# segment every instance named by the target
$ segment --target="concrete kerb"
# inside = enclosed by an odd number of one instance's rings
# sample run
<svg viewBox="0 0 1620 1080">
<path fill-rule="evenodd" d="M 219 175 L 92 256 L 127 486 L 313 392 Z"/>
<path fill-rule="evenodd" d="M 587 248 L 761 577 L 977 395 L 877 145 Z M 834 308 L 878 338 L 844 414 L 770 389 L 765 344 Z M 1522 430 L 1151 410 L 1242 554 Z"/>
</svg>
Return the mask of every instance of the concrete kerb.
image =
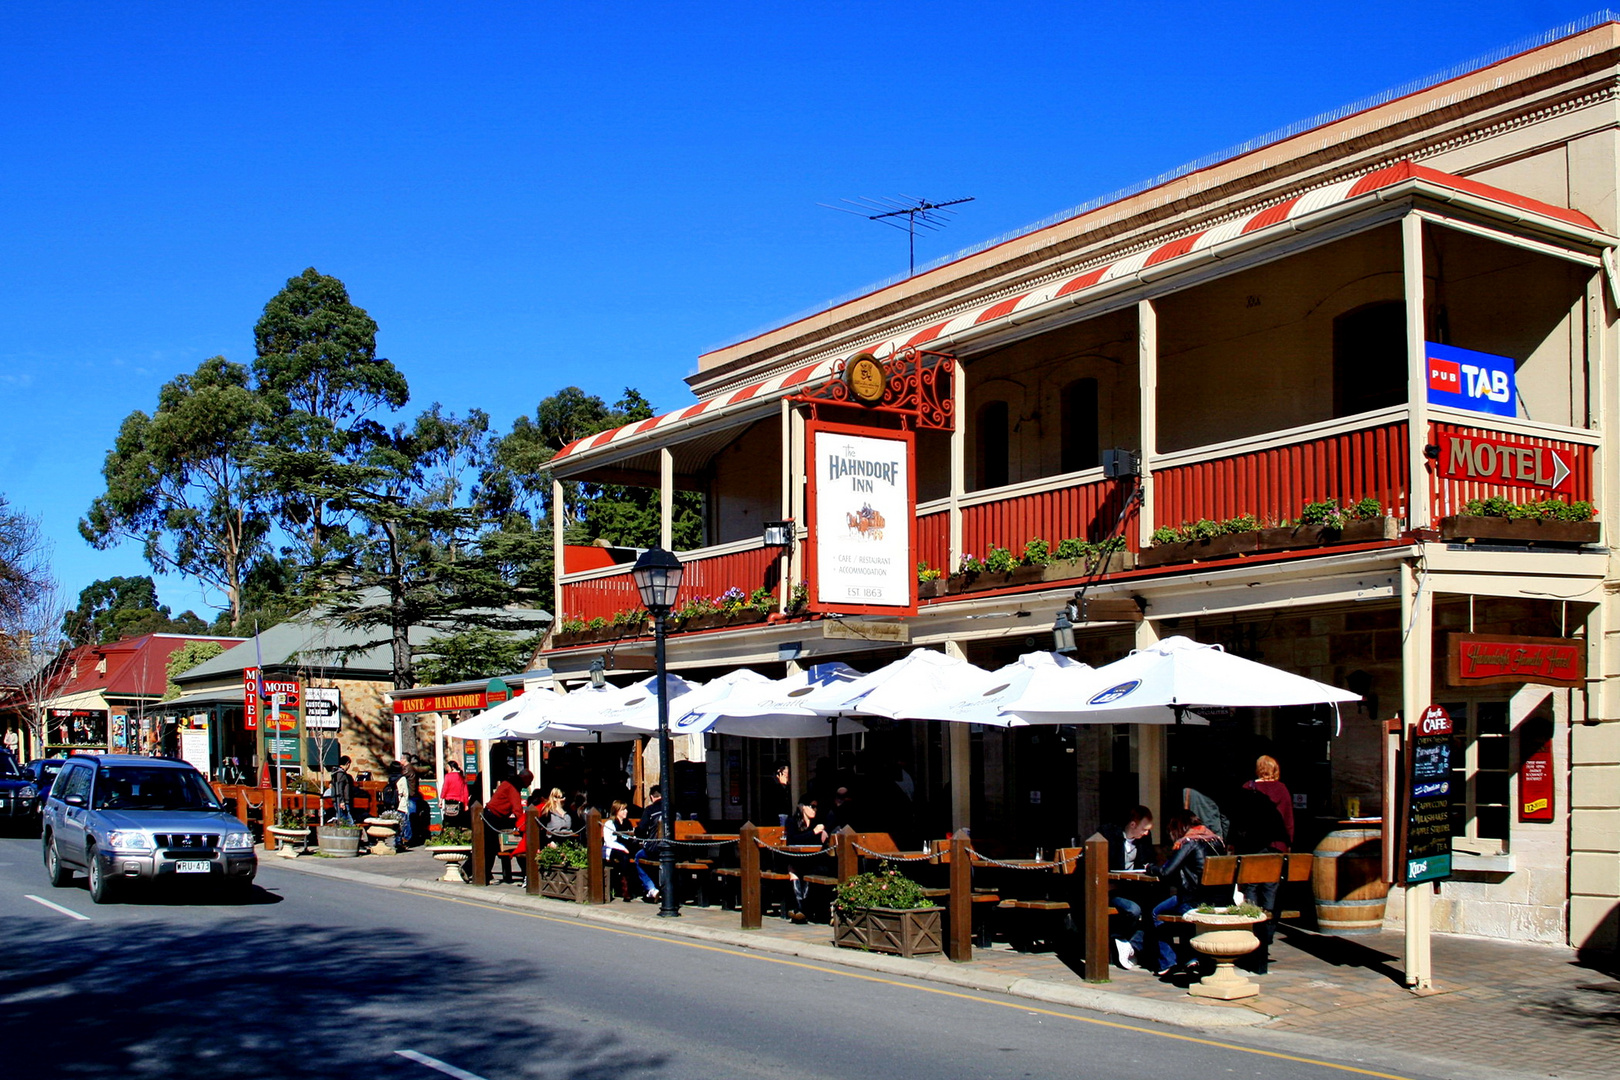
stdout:
<svg viewBox="0 0 1620 1080">
<path fill-rule="evenodd" d="M 1042 980 L 979 974 L 969 966 L 944 965 L 781 938 L 757 931 L 723 931 L 668 919 L 650 927 L 646 919 L 620 914 L 605 907 L 548 900 L 510 891 L 477 893 L 464 886 L 432 880 L 398 878 L 332 865 L 324 860 L 278 860 L 274 866 L 381 887 L 396 888 L 597 923 L 639 932 L 663 934 L 921 981 L 939 983 L 977 991 L 1005 994 L 1034 1001 L 1189 1028 L 1214 1029 L 1257 1026 L 1275 1018 L 1252 1008 L 1144 999 L 1085 985 L 1069 985 Z"/>
</svg>

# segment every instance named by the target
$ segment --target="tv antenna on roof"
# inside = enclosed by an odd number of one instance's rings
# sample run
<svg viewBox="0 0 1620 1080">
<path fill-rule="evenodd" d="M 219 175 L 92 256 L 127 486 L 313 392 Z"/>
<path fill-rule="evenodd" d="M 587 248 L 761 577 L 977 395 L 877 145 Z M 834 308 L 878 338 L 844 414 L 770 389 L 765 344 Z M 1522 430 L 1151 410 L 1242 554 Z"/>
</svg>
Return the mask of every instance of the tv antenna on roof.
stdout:
<svg viewBox="0 0 1620 1080">
<path fill-rule="evenodd" d="M 840 199 L 849 206 L 839 206 L 823 203 L 818 205 L 883 223 L 907 232 L 910 258 L 908 276 L 915 273 L 915 234 L 918 226 L 933 233 L 942 230 L 958 212 L 946 208 L 975 200 L 973 196 L 936 203 L 903 194 L 898 198 L 881 197 L 874 199 Z M 906 225 L 901 225 L 897 219 L 903 216 L 907 218 Z"/>
</svg>

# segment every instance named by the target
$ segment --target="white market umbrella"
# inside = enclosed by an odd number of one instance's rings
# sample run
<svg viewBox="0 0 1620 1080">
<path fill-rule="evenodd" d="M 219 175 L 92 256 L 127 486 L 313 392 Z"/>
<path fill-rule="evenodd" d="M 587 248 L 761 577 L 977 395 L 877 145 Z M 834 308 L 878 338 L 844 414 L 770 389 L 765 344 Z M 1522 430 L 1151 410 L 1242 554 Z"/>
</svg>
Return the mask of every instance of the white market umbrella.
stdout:
<svg viewBox="0 0 1620 1080">
<path fill-rule="evenodd" d="M 528 738 L 522 732 L 542 723 L 557 710 L 564 698 L 551 690 L 536 689 L 522 694 L 493 706 L 451 726 L 443 732 L 444 737 L 468 740 L 502 740 Z"/>
<path fill-rule="evenodd" d="M 653 676 L 625 686 L 584 687 L 560 698 L 561 704 L 533 728 L 525 729 L 526 737 L 552 741 L 624 741 L 657 732 L 657 677 Z M 688 693 L 699 684 L 689 683 L 677 675 L 668 674 L 666 683 L 674 714 L 674 700 Z"/>
<path fill-rule="evenodd" d="M 818 665 L 773 681 L 755 675 L 750 679 L 738 678 L 726 685 L 723 693 L 695 708 L 686 708 L 678 721 L 672 710 L 672 730 L 678 725 L 684 734 L 705 731 L 756 738 L 814 738 L 828 735 L 833 731 L 828 718 L 804 707 L 800 700 L 826 687 L 847 684 L 860 677 L 860 672 L 837 662 Z M 860 724 L 850 724 L 850 730 L 865 730 Z"/>
<path fill-rule="evenodd" d="M 905 714 L 909 719 L 972 723 L 1003 727 L 1019 727 L 1039 723 L 1172 723 L 1177 717 L 1171 708 L 1156 706 L 1103 713 L 1055 712 L 1051 721 L 1029 721 L 1015 712 L 1026 697 L 1041 701 L 1074 700 L 1077 690 L 1096 669 L 1056 652 L 1035 652 L 1022 655 L 1016 661 L 990 672 L 984 672 L 977 685 L 970 685 L 962 691 L 942 692 L 913 704 Z M 1184 721 L 1193 724 L 1208 724 L 1204 718 L 1188 713 Z"/>
<path fill-rule="evenodd" d="M 1266 665 L 1229 654 L 1219 646 L 1203 644 L 1176 635 L 1095 670 L 1065 692 L 1048 689 L 1039 694 L 1026 693 L 1011 712 L 1031 723 L 1112 722 L 1112 716 L 1151 706 L 1167 708 L 1182 716 L 1190 707 L 1264 707 L 1359 701 L 1359 695 Z"/>
<path fill-rule="evenodd" d="M 830 684 L 803 696 L 801 703 L 807 710 L 831 717 L 857 714 L 902 719 L 912 718 L 919 703 L 983 691 L 990 673 L 960 658 L 920 647 L 899 660 L 851 681 Z"/>
</svg>

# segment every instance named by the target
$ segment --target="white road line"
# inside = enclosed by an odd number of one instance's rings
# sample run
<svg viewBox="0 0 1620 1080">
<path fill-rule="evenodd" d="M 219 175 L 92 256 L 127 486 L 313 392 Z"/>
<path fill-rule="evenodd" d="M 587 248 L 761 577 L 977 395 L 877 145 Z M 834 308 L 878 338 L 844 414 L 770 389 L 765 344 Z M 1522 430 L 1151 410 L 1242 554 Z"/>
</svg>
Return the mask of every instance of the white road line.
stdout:
<svg viewBox="0 0 1620 1080">
<path fill-rule="evenodd" d="M 48 908 L 79 921 L 91 921 L 89 917 L 66 907 L 57 904 L 38 896 L 25 893 L 25 897 Z"/>
<path fill-rule="evenodd" d="M 401 1056 L 459 1080 L 485 1080 L 485 1078 L 432 1057 L 413 1050 L 395 1050 L 396 1055 Z"/>
</svg>

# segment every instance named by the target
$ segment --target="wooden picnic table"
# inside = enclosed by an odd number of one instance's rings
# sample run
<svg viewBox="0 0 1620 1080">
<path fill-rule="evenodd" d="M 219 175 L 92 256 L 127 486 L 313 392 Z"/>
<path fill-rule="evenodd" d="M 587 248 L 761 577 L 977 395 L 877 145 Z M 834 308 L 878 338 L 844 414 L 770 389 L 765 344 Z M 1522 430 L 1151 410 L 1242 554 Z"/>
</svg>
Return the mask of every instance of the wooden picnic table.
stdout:
<svg viewBox="0 0 1620 1080">
<path fill-rule="evenodd" d="M 735 841 L 740 840 L 740 834 L 720 833 L 695 833 L 681 839 L 698 843 L 715 843 Z"/>
</svg>

